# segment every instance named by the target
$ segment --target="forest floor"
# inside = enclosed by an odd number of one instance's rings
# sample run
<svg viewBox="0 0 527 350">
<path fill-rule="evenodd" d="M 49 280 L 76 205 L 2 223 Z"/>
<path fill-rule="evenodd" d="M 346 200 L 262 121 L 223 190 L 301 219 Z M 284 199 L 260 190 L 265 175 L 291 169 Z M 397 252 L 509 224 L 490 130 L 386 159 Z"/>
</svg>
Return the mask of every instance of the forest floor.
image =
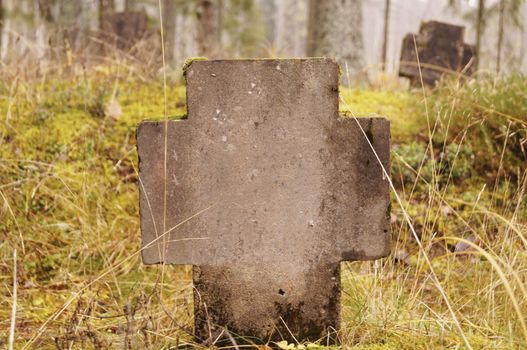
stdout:
<svg viewBox="0 0 527 350">
<path fill-rule="evenodd" d="M 13 302 L 14 252 L 16 248 L 16 311 L 15 348 L 168 348 L 191 343 L 192 297 L 190 266 L 145 266 L 141 263 L 135 128 L 142 119 L 164 118 L 165 112 L 163 79 L 143 78 L 130 69 L 100 66 L 91 72 L 33 79 L 5 75 L 0 85 L 0 281 L 0 347 L 6 346 Z M 343 326 L 339 336 L 344 347 L 359 349 L 522 349 L 527 343 L 527 252 L 527 80 L 519 76 L 506 78 L 485 77 L 462 84 L 454 79 L 444 81 L 437 89 L 408 91 L 397 84 L 383 84 L 365 89 L 341 89 L 341 109 L 356 116 L 382 115 L 390 119 L 392 130 L 391 176 L 398 197 L 392 192 L 392 256 L 375 262 L 343 262 L 342 283 Z M 185 114 L 185 88 L 169 80 L 167 88 L 167 110 L 170 117 Z M 303 348 L 306 344 L 280 344 L 285 348 Z"/>
</svg>

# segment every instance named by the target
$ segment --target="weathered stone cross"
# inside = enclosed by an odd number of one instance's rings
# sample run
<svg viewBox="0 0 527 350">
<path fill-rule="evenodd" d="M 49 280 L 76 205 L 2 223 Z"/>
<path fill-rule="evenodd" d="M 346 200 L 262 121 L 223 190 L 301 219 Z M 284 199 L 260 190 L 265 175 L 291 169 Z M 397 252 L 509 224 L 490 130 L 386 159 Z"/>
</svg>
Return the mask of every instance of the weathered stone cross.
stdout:
<svg viewBox="0 0 527 350">
<path fill-rule="evenodd" d="M 413 34 L 407 34 L 404 38 L 402 44 L 399 71 L 399 76 L 405 77 L 409 78 L 412 86 L 420 86 L 422 77 L 424 83 L 433 86 L 448 71 L 456 72 L 464 71 L 465 75 L 469 76 L 473 74 L 475 69 L 475 47 L 464 42 L 465 27 L 434 21 L 430 21 L 421 24 L 419 34 L 415 35 L 415 40 Z"/>
<path fill-rule="evenodd" d="M 140 123 L 137 134 L 141 185 L 140 204 L 144 263 L 192 264 L 195 293 L 195 334 L 200 341 L 214 339 L 227 329 L 231 335 L 251 336 L 264 341 L 280 339 L 316 340 L 323 337 L 334 338 L 340 322 L 340 262 L 347 260 L 377 259 L 389 253 L 389 216 L 390 204 L 388 183 L 368 143 L 369 139 L 387 170 L 389 163 L 389 123 L 381 118 L 358 119 L 368 138 L 362 132 L 354 119 L 338 117 L 338 66 L 332 59 L 315 59 L 194 61 L 186 71 L 188 120 Z"/>
</svg>

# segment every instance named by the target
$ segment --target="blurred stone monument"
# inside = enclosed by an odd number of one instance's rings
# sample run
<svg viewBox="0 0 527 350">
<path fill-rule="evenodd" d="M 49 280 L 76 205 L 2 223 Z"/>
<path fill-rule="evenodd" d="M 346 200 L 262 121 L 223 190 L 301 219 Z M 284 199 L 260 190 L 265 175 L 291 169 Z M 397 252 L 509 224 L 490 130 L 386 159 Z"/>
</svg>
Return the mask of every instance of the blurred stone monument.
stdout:
<svg viewBox="0 0 527 350">
<path fill-rule="evenodd" d="M 339 116 L 339 73 L 336 61 L 330 59 L 234 60 L 195 61 L 186 69 L 188 120 L 143 121 L 136 132 L 139 158 L 141 228 L 144 264 L 193 264 L 195 335 L 199 341 L 211 343 L 215 340 L 240 343 L 282 340 L 315 341 L 322 338 L 335 342 L 340 323 L 340 262 L 348 260 L 369 260 L 386 256 L 390 249 L 390 206 L 389 185 L 382 168 L 389 169 L 389 122 L 381 118 L 347 118 Z"/>
<path fill-rule="evenodd" d="M 422 24 L 418 35 L 407 34 L 403 40 L 400 62 L 399 72 L 399 76 L 409 78 L 412 86 L 418 86 L 421 84 L 418 60 L 416 54 L 418 55 L 423 80 L 424 84 L 434 86 L 439 79 L 445 74 L 462 72 L 465 75 L 469 76 L 473 74 L 475 65 L 475 51 L 474 46 L 464 43 L 465 27 L 434 21 L 430 21 Z"/>
</svg>

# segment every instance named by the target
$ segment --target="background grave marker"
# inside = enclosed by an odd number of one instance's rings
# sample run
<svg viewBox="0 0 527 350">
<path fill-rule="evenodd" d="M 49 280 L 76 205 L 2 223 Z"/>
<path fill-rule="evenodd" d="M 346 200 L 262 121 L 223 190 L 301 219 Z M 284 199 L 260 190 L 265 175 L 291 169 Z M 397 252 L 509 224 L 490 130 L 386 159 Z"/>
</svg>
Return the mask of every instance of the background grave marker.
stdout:
<svg viewBox="0 0 527 350">
<path fill-rule="evenodd" d="M 401 52 L 399 72 L 399 76 L 406 77 L 410 79 L 412 87 L 421 85 L 420 75 L 416 53 L 416 45 L 422 74 L 423 82 L 428 85 L 434 85 L 447 70 L 455 72 L 465 70 L 464 75 L 471 75 L 475 66 L 475 50 L 473 46 L 464 43 L 464 38 L 465 28 L 462 26 L 453 25 L 436 21 L 430 21 L 422 24 L 420 29 L 419 34 L 415 35 L 415 43 L 414 40 L 414 34 L 408 34 L 404 37 Z"/>
</svg>

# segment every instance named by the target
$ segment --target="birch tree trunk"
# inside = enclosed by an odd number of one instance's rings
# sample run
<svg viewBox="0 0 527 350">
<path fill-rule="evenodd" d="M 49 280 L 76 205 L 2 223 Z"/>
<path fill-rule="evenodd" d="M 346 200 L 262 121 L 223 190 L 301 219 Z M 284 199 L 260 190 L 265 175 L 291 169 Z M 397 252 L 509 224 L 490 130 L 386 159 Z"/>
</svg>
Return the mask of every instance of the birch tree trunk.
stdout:
<svg viewBox="0 0 527 350">
<path fill-rule="evenodd" d="M 350 77 L 356 77 L 362 68 L 364 68 L 364 50 L 362 32 L 362 0 L 327 0 L 323 1 L 315 0 L 310 0 L 308 26 L 307 51 L 308 56 L 324 56 L 336 58 L 344 73 L 343 78 L 349 73 Z M 344 72 L 346 64 L 348 68 L 348 72 Z"/>
</svg>

